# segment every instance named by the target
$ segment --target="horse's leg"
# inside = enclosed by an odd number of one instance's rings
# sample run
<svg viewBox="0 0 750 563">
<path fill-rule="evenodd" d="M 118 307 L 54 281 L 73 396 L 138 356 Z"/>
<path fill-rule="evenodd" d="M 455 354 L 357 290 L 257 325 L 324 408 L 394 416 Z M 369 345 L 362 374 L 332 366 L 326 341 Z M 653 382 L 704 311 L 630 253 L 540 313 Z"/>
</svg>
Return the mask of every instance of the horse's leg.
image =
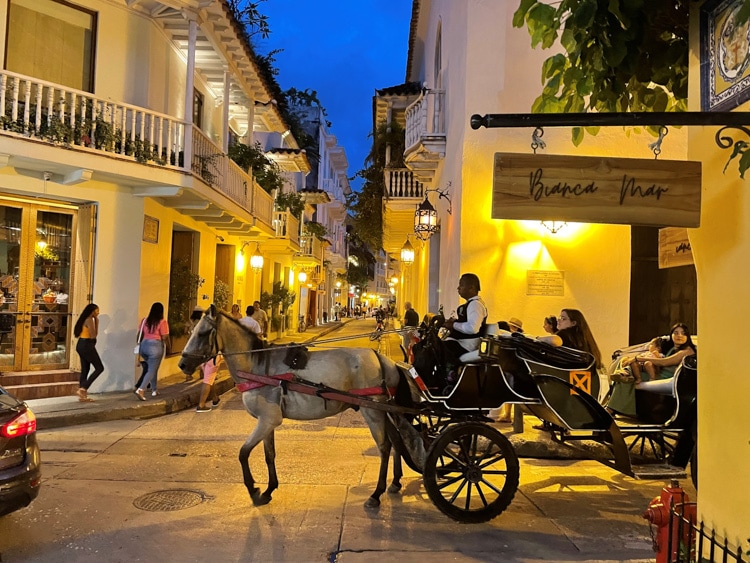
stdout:
<svg viewBox="0 0 750 563">
<path fill-rule="evenodd" d="M 273 436 L 274 428 L 279 425 L 270 424 L 263 418 L 258 418 L 258 422 L 254 430 L 240 449 L 239 459 L 242 469 L 244 483 L 255 506 L 267 504 L 270 500 L 270 495 L 266 498 L 261 494 L 259 489 L 255 486 L 255 482 L 249 467 L 249 458 L 250 454 L 257 444 L 268 439 Z M 272 477 L 269 472 L 269 487 L 271 479 L 276 480 L 275 468 Z M 273 447 L 273 439 L 271 438 L 271 447 Z"/>
<path fill-rule="evenodd" d="M 380 454 L 380 467 L 377 485 L 375 490 L 365 503 L 365 507 L 374 508 L 380 506 L 380 497 L 386 489 L 387 474 L 391 448 L 391 444 L 385 429 L 385 413 L 372 409 L 364 408 L 361 411 L 364 418 L 367 423 Z"/>
<path fill-rule="evenodd" d="M 262 504 L 266 504 L 271 501 L 271 496 L 274 490 L 278 489 L 278 481 L 275 464 L 275 432 L 273 431 L 268 435 L 264 441 L 264 450 L 269 479 L 267 488 L 260 497 Z"/>
<path fill-rule="evenodd" d="M 402 459 L 400 454 L 394 446 L 393 451 L 393 481 L 386 491 L 390 494 L 397 494 L 402 489 L 401 478 L 403 476 L 402 463 Z"/>
</svg>

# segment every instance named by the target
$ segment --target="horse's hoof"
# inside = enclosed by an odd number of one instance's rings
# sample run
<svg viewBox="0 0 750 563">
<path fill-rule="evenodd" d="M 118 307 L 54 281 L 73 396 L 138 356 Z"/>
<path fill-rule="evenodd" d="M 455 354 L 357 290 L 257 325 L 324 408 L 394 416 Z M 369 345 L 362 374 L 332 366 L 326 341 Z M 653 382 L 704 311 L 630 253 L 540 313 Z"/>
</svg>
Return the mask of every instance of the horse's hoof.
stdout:
<svg viewBox="0 0 750 563">
<path fill-rule="evenodd" d="M 402 485 L 399 483 L 393 483 L 387 488 L 387 492 L 390 494 L 398 494 L 402 488 Z"/>
<path fill-rule="evenodd" d="M 379 508 L 380 504 L 380 500 L 372 497 L 369 497 L 365 503 L 365 507 L 368 508 Z"/>
<path fill-rule="evenodd" d="M 253 497 L 252 501 L 255 506 L 263 506 L 269 504 L 272 499 L 270 495 L 262 494 Z"/>
</svg>

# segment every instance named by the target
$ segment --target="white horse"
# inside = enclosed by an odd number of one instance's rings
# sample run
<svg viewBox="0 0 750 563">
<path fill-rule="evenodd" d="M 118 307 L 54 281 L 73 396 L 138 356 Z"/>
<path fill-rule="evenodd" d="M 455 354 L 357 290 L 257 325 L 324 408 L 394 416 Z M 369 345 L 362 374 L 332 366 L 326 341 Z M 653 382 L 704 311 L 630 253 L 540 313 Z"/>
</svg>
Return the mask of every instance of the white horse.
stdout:
<svg viewBox="0 0 750 563">
<path fill-rule="evenodd" d="M 183 351 L 179 366 L 184 373 L 191 375 L 200 364 L 222 352 L 235 385 L 247 384 L 238 372 L 264 375 L 293 374 L 305 380 L 342 391 L 369 389 L 373 391 L 372 399 L 387 401 L 386 389 L 399 389 L 399 397 L 408 392 L 408 385 L 393 361 L 368 348 L 341 348 L 310 351 L 307 365 L 302 369 L 292 369 L 284 361 L 290 348 L 285 346 L 263 349 L 262 343 L 253 332 L 211 305 L 197 325 Z M 257 425 L 240 450 L 239 460 L 242 467 L 244 483 L 255 506 L 267 504 L 278 484 L 275 462 L 274 433 L 285 417 L 296 420 L 314 420 L 334 415 L 354 406 L 352 404 L 292 391 L 287 393 L 282 387 L 267 385 L 242 391 L 242 401 L 249 413 L 257 419 Z M 366 508 L 380 506 L 380 497 L 386 488 L 388 464 L 392 444 L 386 432 L 386 412 L 364 407 L 361 412 L 378 447 L 381 461 L 378 482 L 375 490 L 365 503 Z M 248 462 L 252 449 L 262 441 L 264 445 L 265 458 L 268 469 L 268 487 L 262 494 L 256 486 Z M 400 455 L 396 452 L 394 456 L 393 480 L 388 489 L 388 493 L 397 493 L 401 488 L 402 467 Z"/>
</svg>

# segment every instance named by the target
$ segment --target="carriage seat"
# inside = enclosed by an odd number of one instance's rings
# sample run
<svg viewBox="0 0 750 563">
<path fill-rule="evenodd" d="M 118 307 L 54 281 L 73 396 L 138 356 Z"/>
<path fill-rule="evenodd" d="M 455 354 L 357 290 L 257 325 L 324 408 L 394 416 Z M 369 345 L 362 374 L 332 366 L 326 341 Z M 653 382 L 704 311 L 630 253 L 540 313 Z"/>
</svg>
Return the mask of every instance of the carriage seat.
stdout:
<svg viewBox="0 0 750 563">
<path fill-rule="evenodd" d="M 487 324 L 485 332 L 483 336 L 485 338 L 510 338 L 513 333 L 499 328 L 497 322 Z M 459 358 L 459 362 L 462 364 L 482 362 L 488 361 L 487 360 L 479 355 L 479 350 L 474 350 L 462 354 Z"/>
</svg>

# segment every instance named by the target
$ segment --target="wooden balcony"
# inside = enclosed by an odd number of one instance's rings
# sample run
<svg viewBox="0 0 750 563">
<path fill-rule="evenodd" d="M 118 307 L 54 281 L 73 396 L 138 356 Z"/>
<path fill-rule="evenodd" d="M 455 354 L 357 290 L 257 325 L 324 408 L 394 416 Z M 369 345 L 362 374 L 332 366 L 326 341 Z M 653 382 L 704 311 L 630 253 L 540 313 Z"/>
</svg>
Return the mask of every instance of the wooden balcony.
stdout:
<svg viewBox="0 0 750 563">
<path fill-rule="evenodd" d="M 34 141 L 63 147 L 76 153 L 66 152 L 53 162 L 37 155 L 41 151 L 29 150 L 9 151 L 14 160 L 23 160 L 20 167 L 58 173 L 63 183 L 76 183 L 94 175 L 127 185 L 137 185 L 134 195 L 159 197 L 167 206 L 199 210 L 189 214 L 215 228 L 239 234 L 249 234 L 264 231 L 271 236 L 273 219 L 273 199 L 197 127 L 176 118 L 140 107 L 97 97 L 89 93 L 7 71 L 0 71 L 0 135 L 26 141 Z M 198 181 L 184 182 L 185 173 Z M 97 155 L 107 158 L 100 160 L 91 157 Z M 113 158 L 123 164 L 113 164 Z M 161 170 L 177 174 L 166 175 Z"/>
<path fill-rule="evenodd" d="M 446 145 L 446 129 L 444 108 L 445 100 L 445 92 L 437 90 L 423 90 L 419 97 L 406 109 L 406 129 L 405 150 L 404 154 L 406 166 L 413 171 L 419 180 L 426 183 L 431 182 L 441 160 L 445 157 Z"/>
<path fill-rule="evenodd" d="M 324 243 L 314 236 L 305 236 L 300 239 L 300 250 L 295 256 L 294 260 L 295 264 L 299 265 L 306 268 L 323 265 Z"/>
<path fill-rule="evenodd" d="M 425 196 L 425 187 L 418 179 L 416 173 L 408 169 L 397 169 L 387 168 L 385 172 L 385 181 L 386 193 L 383 199 L 383 248 L 390 254 L 397 254 L 405 242 L 407 234 L 414 234 L 414 212 Z"/>
</svg>

